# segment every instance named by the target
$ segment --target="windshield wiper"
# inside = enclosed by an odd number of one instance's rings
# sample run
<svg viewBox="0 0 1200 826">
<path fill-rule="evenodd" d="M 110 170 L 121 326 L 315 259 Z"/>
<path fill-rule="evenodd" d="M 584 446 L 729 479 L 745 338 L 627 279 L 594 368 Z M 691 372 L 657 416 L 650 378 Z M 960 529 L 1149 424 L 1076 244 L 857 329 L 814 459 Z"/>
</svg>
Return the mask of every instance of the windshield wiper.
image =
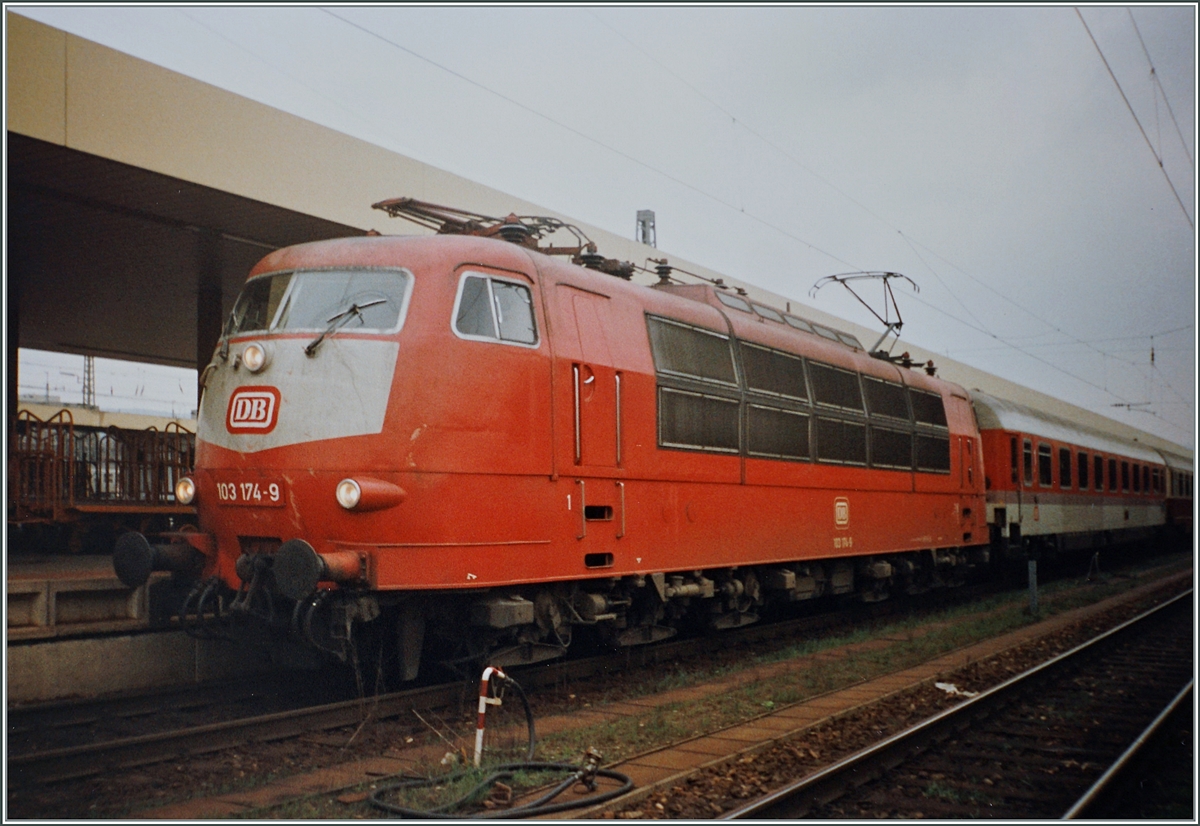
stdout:
<svg viewBox="0 0 1200 826">
<path fill-rule="evenodd" d="M 329 325 L 320 335 L 305 347 L 305 354 L 309 357 L 313 356 L 320 343 L 355 316 L 361 317 L 361 310 L 384 303 L 389 299 L 379 298 L 359 304 L 353 303 L 346 309 L 330 317 L 327 321 Z"/>
</svg>

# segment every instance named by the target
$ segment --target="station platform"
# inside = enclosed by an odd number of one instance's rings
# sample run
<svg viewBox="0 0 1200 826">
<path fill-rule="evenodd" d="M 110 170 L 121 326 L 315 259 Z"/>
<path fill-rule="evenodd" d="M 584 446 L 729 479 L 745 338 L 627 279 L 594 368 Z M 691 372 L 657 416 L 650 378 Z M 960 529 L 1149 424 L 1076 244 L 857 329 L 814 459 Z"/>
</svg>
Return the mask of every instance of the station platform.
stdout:
<svg viewBox="0 0 1200 826">
<path fill-rule="evenodd" d="M 95 556 L 10 556 L 6 561 L 7 612 L 6 695 L 8 704 L 36 702 L 192 683 L 267 671 L 274 667 L 266 653 L 214 639 L 197 639 L 174 627 L 158 628 L 150 626 L 150 589 L 168 574 L 155 574 L 146 585 L 131 589 L 118 580 L 113 570 L 111 555 Z"/>
<path fill-rule="evenodd" d="M 149 627 L 148 584 L 133 590 L 121 583 L 114 573 L 111 556 L 10 556 L 7 560 L 7 641 L 75 636 L 118 631 L 130 631 Z"/>
</svg>

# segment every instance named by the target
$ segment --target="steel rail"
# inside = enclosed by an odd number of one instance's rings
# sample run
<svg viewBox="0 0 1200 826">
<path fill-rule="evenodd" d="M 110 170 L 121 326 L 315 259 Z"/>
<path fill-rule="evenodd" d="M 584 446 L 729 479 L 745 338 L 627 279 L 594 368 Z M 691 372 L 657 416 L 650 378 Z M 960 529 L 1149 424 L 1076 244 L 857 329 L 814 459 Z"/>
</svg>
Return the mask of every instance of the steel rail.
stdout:
<svg viewBox="0 0 1200 826">
<path fill-rule="evenodd" d="M 1088 809 L 1122 774 L 1129 764 L 1140 752 L 1172 715 L 1193 692 L 1195 680 L 1191 679 L 1188 683 L 1150 724 L 1093 785 L 1060 819 L 1068 820 L 1080 818 Z"/>
<path fill-rule="evenodd" d="M 88 776 L 104 770 L 125 768 L 233 747 L 247 742 L 278 740 L 319 730 L 357 724 L 367 717 L 383 718 L 400 715 L 413 708 L 422 708 L 447 702 L 447 686 L 429 688 L 353 700 L 164 732 L 66 748 L 7 756 L 8 782 L 21 785 L 59 781 Z M 454 685 L 451 690 L 457 692 L 460 686 Z"/>
<path fill-rule="evenodd" d="M 840 760 L 822 770 L 724 814 L 720 819 L 727 820 L 758 818 L 796 818 L 843 795 L 847 791 L 877 777 L 910 759 L 930 745 L 968 727 L 974 719 L 984 717 L 1008 702 L 1011 694 L 1019 687 L 1073 659 L 1080 654 L 1129 631 L 1192 595 L 1194 589 L 1190 589 L 1076 647 L 921 723 Z"/>
</svg>

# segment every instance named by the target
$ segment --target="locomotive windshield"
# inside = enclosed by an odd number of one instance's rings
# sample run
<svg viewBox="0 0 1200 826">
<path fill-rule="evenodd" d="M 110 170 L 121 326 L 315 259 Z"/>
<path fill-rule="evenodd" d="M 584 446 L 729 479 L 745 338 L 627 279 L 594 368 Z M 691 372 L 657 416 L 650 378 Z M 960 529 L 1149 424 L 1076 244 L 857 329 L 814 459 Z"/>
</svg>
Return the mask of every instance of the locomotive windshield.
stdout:
<svg viewBox="0 0 1200 826">
<path fill-rule="evenodd" d="M 331 322 L 341 320 L 339 327 L 351 330 L 387 332 L 394 330 L 398 325 L 410 279 L 407 272 L 396 270 L 304 270 L 256 277 L 247 283 L 236 303 L 225 330 L 226 337 L 251 332 L 276 332 L 286 330 L 325 330 Z"/>
</svg>

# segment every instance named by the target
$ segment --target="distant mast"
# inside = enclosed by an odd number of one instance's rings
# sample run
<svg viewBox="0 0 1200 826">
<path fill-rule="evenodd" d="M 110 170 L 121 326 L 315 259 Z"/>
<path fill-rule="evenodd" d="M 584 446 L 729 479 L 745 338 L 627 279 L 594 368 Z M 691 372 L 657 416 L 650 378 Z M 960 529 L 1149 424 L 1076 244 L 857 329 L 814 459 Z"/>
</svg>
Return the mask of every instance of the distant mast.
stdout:
<svg viewBox="0 0 1200 826">
<path fill-rule="evenodd" d="M 637 242 L 651 246 L 656 248 L 655 212 L 651 210 L 638 210 L 636 223 L 635 238 Z"/>
</svg>

